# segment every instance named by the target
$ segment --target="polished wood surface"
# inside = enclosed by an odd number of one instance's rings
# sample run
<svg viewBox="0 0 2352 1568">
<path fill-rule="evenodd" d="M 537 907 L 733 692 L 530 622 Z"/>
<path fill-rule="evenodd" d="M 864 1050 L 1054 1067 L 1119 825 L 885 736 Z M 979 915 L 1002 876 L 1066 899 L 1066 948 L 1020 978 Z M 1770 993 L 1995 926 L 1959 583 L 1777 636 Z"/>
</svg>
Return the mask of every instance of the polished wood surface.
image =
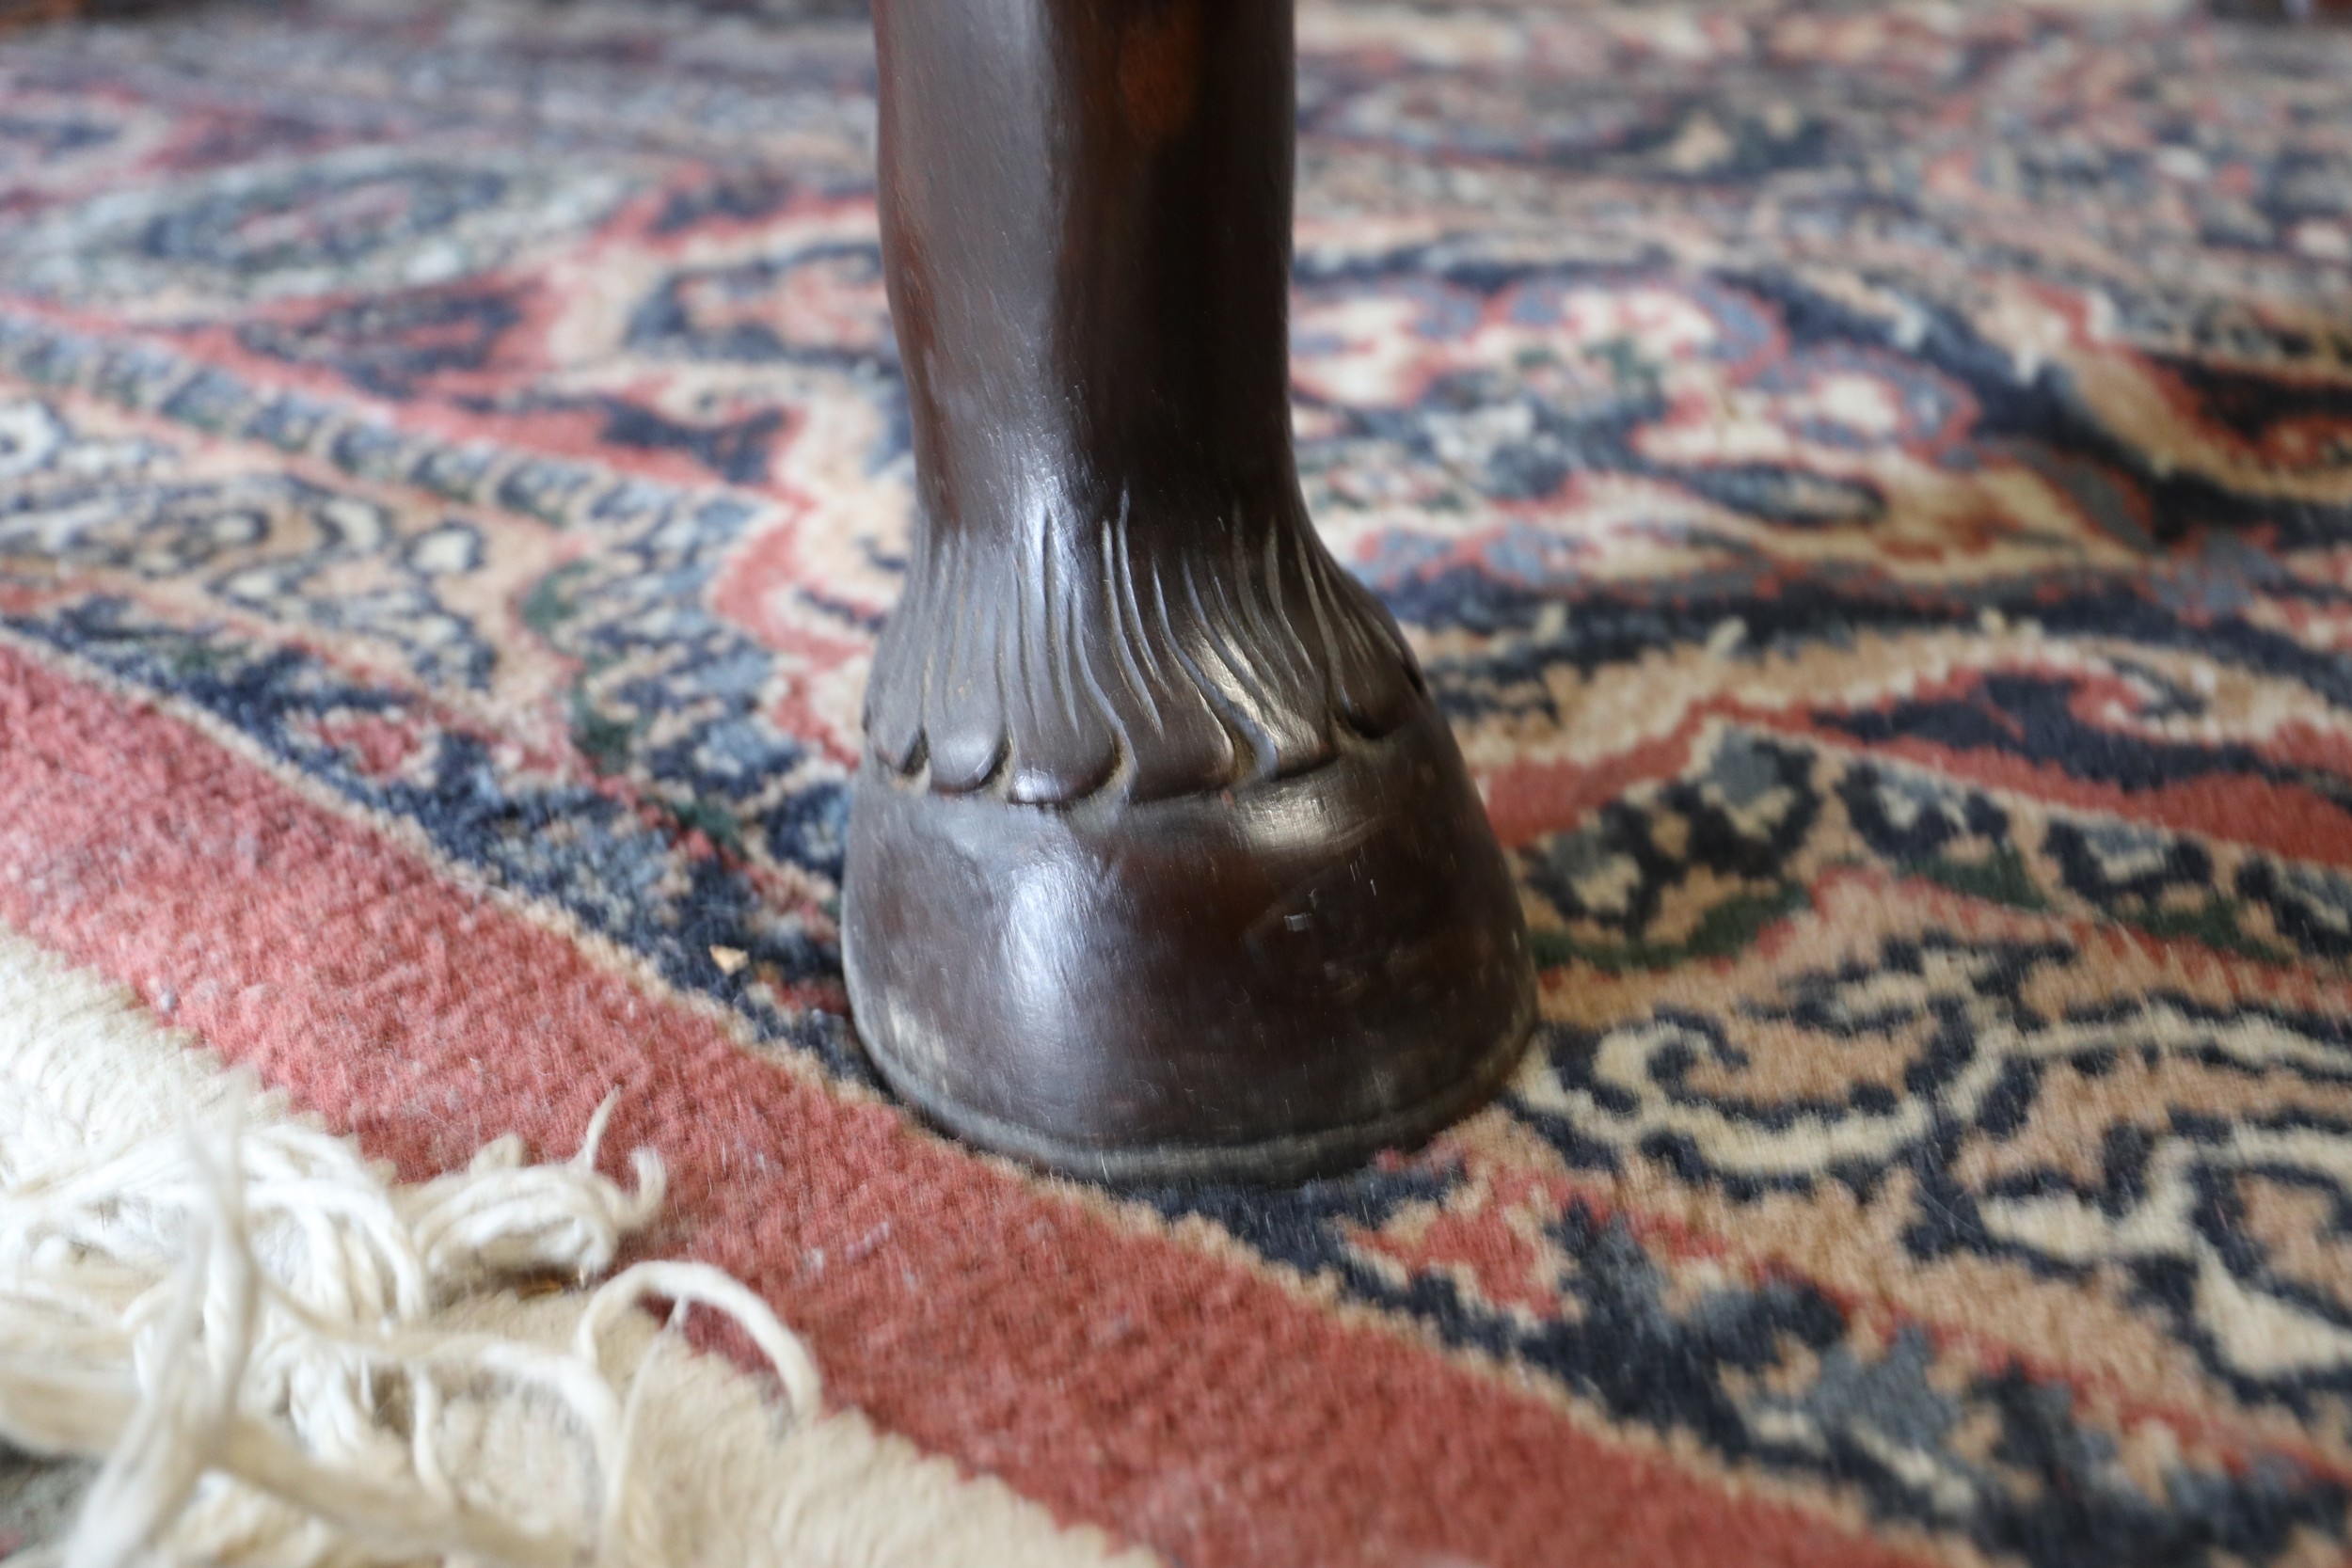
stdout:
<svg viewBox="0 0 2352 1568">
<path fill-rule="evenodd" d="M 880 0 L 882 218 L 891 304 L 907 378 L 920 505 L 905 593 L 876 656 L 850 853 L 845 927 L 858 1028 L 885 1077 L 941 1121 L 987 1143 L 1053 1164 L 1116 1176 L 1291 1174 L 1423 1133 L 1493 1088 L 1532 1020 L 1532 985 L 1515 893 L 1447 730 L 1394 622 L 1324 549 L 1307 520 L 1290 450 L 1286 332 L 1294 103 L 1291 8 L 1276 0 Z"/>
</svg>

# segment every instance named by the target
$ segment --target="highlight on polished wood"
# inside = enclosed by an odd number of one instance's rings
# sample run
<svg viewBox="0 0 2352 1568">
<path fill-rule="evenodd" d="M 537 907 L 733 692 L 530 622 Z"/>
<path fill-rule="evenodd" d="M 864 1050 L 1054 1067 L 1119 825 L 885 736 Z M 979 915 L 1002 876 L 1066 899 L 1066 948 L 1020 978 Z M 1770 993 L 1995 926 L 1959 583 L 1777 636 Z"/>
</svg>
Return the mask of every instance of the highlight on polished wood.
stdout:
<svg viewBox="0 0 2352 1568">
<path fill-rule="evenodd" d="M 1286 336 L 1295 105 L 1291 7 L 1282 0 L 880 0 L 882 221 L 887 281 L 910 401 L 919 513 L 905 590 L 873 665 L 845 890 L 846 959 L 858 1030 L 882 1076 L 934 1119 L 978 1142 L 1051 1165 L 1113 1178 L 1282 1177 L 1343 1164 L 1432 1132 L 1490 1094 L 1514 1066 L 1533 1021 L 1533 979 L 1516 892 L 1449 731 L 1394 621 L 1326 551 L 1308 519 L 1291 451 Z"/>
</svg>

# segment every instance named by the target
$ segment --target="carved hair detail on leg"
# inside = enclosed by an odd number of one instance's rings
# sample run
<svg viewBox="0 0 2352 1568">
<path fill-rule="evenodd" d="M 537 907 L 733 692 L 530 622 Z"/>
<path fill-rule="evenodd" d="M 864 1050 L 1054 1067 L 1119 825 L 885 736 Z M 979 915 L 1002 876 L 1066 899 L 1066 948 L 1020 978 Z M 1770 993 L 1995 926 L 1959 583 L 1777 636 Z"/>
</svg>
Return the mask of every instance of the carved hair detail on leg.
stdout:
<svg viewBox="0 0 2352 1568">
<path fill-rule="evenodd" d="M 1118 678 L 1107 686 L 1106 705 L 1117 714 L 1133 768 L 1126 782 L 1132 799 L 1152 800 L 1215 788 L 1234 775 L 1241 751 L 1229 725 L 1212 706 L 1192 668 L 1179 657 L 1164 580 L 1154 571 L 1148 581 L 1139 577 L 1123 506 L 1121 517 L 1102 524 L 1099 546 L 1109 622 L 1104 641 Z"/>
<path fill-rule="evenodd" d="M 869 686 L 867 727 L 875 756 L 901 778 L 926 774 L 930 788 L 953 795 L 997 788 L 1015 804 L 1066 805 L 1112 785 L 1123 800 L 1145 801 L 1294 775 L 1332 760 L 1342 728 L 1369 738 L 1388 734 L 1409 717 L 1422 687 L 1410 652 L 1383 609 L 1331 559 L 1295 508 L 1236 507 L 1224 517 L 1183 531 L 1134 529 L 1129 506 L 1093 530 L 1040 525 L 1016 543 L 976 540 L 961 530 L 928 531 L 912 565 L 903 609 L 888 627 Z"/>
</svg>

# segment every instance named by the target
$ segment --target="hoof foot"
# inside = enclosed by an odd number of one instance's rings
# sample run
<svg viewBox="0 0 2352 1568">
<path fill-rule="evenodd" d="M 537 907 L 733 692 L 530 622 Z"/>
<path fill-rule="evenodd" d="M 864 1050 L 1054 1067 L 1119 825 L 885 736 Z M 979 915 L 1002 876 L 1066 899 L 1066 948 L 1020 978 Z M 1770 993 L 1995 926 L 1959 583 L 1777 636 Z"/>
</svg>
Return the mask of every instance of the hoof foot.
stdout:
<svg viewBox="0 0 2352 1568">
<path fill-rule="evenodd" d="M 1136 804 L 1107 791 L 1060 810 L 925 789 L 867 760 L 857 784 L 846 883 L 845 956 L 856 1026 L 883 1078 L 925 1115 L 976 1144 L 1070 1173 L 1114 1180 L 1293 1180 L 1350 1165 L 1380 1148 L 1416 1143 L 1480 1103 L 1510 1075 L 1534 1020 L 1534 990 L 1518 895 L 1443 720 L 1427 705 L 1380 739 L 1350 738 L 1325 767 L 1224 791 Z"/>
</svg>

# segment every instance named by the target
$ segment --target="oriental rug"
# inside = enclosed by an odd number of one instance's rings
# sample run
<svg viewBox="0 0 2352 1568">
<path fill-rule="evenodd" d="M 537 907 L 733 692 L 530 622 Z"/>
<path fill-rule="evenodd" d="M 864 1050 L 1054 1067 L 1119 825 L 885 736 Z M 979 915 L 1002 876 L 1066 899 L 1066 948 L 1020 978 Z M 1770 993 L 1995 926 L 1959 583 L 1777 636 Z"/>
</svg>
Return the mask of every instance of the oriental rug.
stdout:
<svg viewBox="0 0 2352 1568">
<path fill-rule="evenodd" d="M 847 1020 L 834 916 L 860 683 L 899 578 L 909 495 L 904 411 L 875 251 L 870 46 L 861 23 L 511 0 L 322 0 L 20 32 L 0 40 L 0 927 L 137 1001 L 417 1180 L 510 1130 L 557 1159 L 617 1086 L 608 1165 L 649 1146 L 671 1172 L 667 1215 L 643 1249 L 724 1266 L 806 1338 L 837 1404 L 914 1450 L 1166 1564 L 2305 1566 L 2352 1550 L 2352 37 L 2086 4 L 1403 5 L 1312 0 L 1302 8 L 1295 422 L 1318 525 L 1409 632 L 1516 860 L 1544 970 L 1540 1038 L 1503 1101 L 1422 1148 L 1296 1190 L 1108 1191 L 1032 1176 L 927 1132 L 878 1088 Z"/>
</svg>

